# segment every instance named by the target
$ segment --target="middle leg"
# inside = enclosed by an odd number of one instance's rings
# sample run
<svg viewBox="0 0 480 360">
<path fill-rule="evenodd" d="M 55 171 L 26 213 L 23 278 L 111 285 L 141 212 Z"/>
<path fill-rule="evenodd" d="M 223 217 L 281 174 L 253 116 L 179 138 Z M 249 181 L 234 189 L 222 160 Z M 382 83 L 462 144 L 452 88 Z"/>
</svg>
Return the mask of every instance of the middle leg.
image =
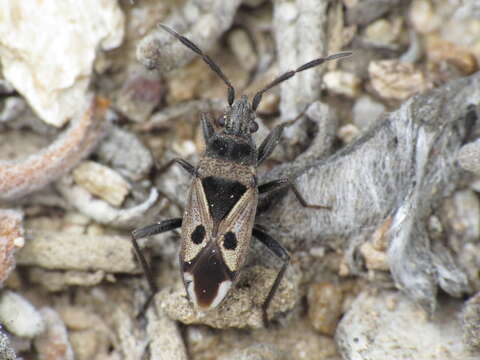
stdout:
<svg viewBox="0 0 480 360">
<path fill-rule="evenodd" d="M 331 206 L 321 205 L 316 205 L 308 204 L 294 184 L 290 180 L 286 178 L 282 178 L 280 179 L 274 180 L 258 186 L 258 190 L 260 194 L 271 193 L 284 189 L 291 189 L 295 196 L 302 206 L 307 208 L 322 209 L 331 209 Z"/>
<path fill-rule="evenodd" d="M 179 228 L 182 224 L 182 218 L 175 218 L 173 219 L 165 220 L 158 223 L 146 226 L 142 228 L 136 229 L 131 233 L 132 239 L 132 243 L 136 254 L 140 262 L 143 272 L 147 279 L 151 292 L 145 303 L 142 307 L 141 311 L 139 312 L 139 316 L 143 315 L 158 290 L 153 277 L 151 269 L 146 260 L 138 244 L 137 240 L 143 238 Z"/>
</svg>

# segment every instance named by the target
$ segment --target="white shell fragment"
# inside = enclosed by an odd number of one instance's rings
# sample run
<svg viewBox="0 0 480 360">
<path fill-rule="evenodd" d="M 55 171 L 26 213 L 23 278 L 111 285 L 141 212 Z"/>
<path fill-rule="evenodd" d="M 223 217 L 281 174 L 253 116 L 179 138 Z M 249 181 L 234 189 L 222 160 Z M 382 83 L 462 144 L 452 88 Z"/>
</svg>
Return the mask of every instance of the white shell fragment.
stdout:
<svg viewBox="0 0 480 360">
<path fill-rule="evenodd" d="M 130 184 L 117 173 L 113 170 L 101 164 L 91 161 L 85 161 L 76 168 L 73 172 L 73 176 L 76 183 L 80 185 L 91 193 L 101 198 L 114 206 L 120 206 L 123 202 L 130 189 Z"/>
<path fill-rule="evenodd" d="M 0 323 L 3 324 L 8 331 L 18 336 L 23 337 L 32 338 L 41 333 L 44 329 L 44 322 L 40 314 L 33 306 L 33 305 L 20 295 L 8 290 L 4 290 L 0 296 Z"/>
<path fill-rule="evenodd" d="M 36 112 L 45 122 L 58 127 L 62 126 L 82 105 L 92 73 L 92 68 L 97 49 L 109 50 L 120 45 L 124 34 L 124 16 L 116 0 L 83 0 L 80 7 L 77 1 L 30 1 L 4 0 L 0 6 L 0 58 L 5 78 L 25 97 Z"/>
</svg>

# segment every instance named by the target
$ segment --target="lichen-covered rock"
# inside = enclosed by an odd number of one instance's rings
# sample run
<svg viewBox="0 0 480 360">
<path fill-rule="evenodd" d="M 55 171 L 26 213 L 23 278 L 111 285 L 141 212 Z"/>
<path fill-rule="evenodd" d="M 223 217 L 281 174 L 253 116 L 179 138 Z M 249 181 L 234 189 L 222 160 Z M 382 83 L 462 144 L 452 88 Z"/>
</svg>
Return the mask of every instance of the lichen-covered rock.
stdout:
<svg viewBox="0 0 480 360">
<path fill-rule="evenodd" d="M 432 360 L 440 358 L 444 360 L 471 360 L 478 359 L 478 355 L 469 353 L 462 340 L 461 326 L 458 316 L 461 306 L 461 302 L 450 299 L 440 306 L 437 312 L 432 319 L 420 308 L 398 292 L 367 290 L 358 296 L 340 322 L 337 331 L 335 338 L 343 359 L 350 360 L 371 359 L 369 360 L 402 359 Z"/>
</svg>

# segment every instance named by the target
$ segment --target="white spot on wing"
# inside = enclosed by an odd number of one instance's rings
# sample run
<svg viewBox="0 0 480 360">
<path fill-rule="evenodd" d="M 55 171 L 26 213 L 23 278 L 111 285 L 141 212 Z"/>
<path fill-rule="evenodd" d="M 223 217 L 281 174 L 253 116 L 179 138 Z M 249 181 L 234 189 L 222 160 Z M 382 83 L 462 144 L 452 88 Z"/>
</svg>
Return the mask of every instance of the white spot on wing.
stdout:
<svg viewBox="0 0 480 360">
<path fill-rule="evenodd" d="M 228 280 L 226 280 L 221 283 L 220 284 L 218 290 L 217 295 L 212 302 L 210 308 L 214 308 L 218 306 L 225 297 L 231 287 L 232 283 L 232 281 Z"/>
<path fill-rule="evenodd" d="M 185 284 L 186 284 L 186 288 L 188 295 L 189 299 L 197 306 L 197 302 L 198 303 L 194 289 L 194 279 L 192 275 L 188 272 L 184 272 L 183 276 Z"/>
</svg>

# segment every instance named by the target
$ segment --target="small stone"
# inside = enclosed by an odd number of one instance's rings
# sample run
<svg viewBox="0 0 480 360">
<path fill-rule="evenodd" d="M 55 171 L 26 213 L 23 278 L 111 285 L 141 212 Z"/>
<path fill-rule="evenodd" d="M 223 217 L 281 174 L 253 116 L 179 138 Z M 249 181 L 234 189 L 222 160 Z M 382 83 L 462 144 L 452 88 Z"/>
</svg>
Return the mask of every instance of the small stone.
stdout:
<svg viewBox="0 0 480 360">
<path fill-rule="evenodd" d="M 385 107 L 382 103 L 377 102 L 367 95 L 360 97 L 356 100 L 352 110 L 353 112 L 353 122 L 359 129 L 364 130 L 368 129 L 385 111 Z"/>
<path fill-rule="evenodd" d="M 102 322 L 100 318 L 94 313 L 86 307 L 78 306 L 63 306 L 58 309 L 59 314 L 67 327 L 72 330 L 79 331 L 86 330 L 93 327 Z"/>
<path fill-rule="evenodd" d="M 426 53 L 429 60 L 435 63 L 440 63 L 445 62 L 451 64 L 461 71 L 462 75 L 469 75 L 479 70 L 479 68 L 477 60 L 474 54 L 468 49 L 435 36 L 428 36 L 425 41 Z"/>
<path fill-rule="evenodd" d="M 472 351 L 480 352 L 480 293 L 478 293 L 468 301 L 467 301 L 463 309 L 461 314 L 463 337 L 464 342 L 469 346 Z"/>
<path fill-rule="evenodd" d="M 72 348 L 69 341 L 67 332 L 64 324 L 57 312 L 50 308 L 42 308 L 41 313 L 46 325 L 46 331 L 44 332 L 35 339 L 34 343 L 40 360 L 74 360 L 74 356 Z"/>
<path fill-rule="evenodd" d="M 207 351 L 217 346 L 217 345 L 220 340 L 213 331 L 213 330 L 208 327 L 204 326 L 198 326 L 193 325 L 186 327 L 186 331 L 185 336 L 188 347 L 190 353 L 195 354 Z"/>
<path fill-rule="evenodd" d="M 131 246 L 131 240 L 128 236 L 123 237 L 118 235 L 90 236 L 83 234 L 75 234 L 41 231 L 32 231 L 24 248 L 19 251 L 17 258 L 17 263 L 30 266 L 39 266 L 47 269 L 60 270 L 72 270 L 89 271 L 102 270 L 108 272 L 137 273 L 141 273 Z"/>
<path fill-rule="evenodd" d="M 95 330 L 84 330 L 82 331 L 70 331 L 68 336 L 70 341 L 73 352 L 76 360 L 85 360 L 94 359 L 99 352 L 98 335 Z"/>
<path fill-rule="evenodd" d="M 146 121 L 150 116 L 152 112 L 160 103 L 166 91 L 166 87 L 157 72 L 148 71 L 143 68 L 136 67 L 129 76 L 129 77 L 120 90 L 116 104 L 121 112 L 131 120 L 138 122 Z"/>
<path fill-rule="evenodd" d="M 347 144 L 351 142 L 360 136 L 360 131 L 355 125 L 351 124 L 348 124 L 343 126 L 338 129 L 337 135 L 343 142 Z"/>
<path fill-rule="evenodd" d="M 420 33 L 423 34 L 431 33 L 441 27 L 442 23 L 441 17 L 437 15 L 431 1 L 429 0 L 414 0 L 411 5 L 409 15 L 410 13 L 410 20 L 415 30 Z"/>
<path fill-rule="evenodd" d="M 7 0 L 2 11 L 2 20 L 0 24 L 0 53 L 3 75 L 28 102 L 43 121 L 59 128 L 82 108 L 93 71 L 93 63 L 98 49 L 109 50 L 117 47 L 122 43 L 124 32 L 124 16 L 119 4 L 111 0 L 99 2 L 94 0 L 82 1 L 82 11 L 78 11 L 78 4 L 68 3 L 36 2 L 29 3 L 15 0 Z M 32 31 L 35 32 L 35 41 L 32 41 Z"/>
<path fill-rule="evenodd" d="M 96 152 L 101 162 L 113 168 L 128 179 L 135 181 L 146 177 L 153 165 L 154 161 L 151 153 L 134 133 L 125 130 L 115 126 L 113 126 L 107 137 L 101 143 L 97 149 Z"/>
<path fill-rule="evenodd" d="M 238 59 L 240 64 L 245 70 L 252 71 L 257 67 L 258 62 L 258 58 L 250 38 L 246 32 L 242 29 L 235 29 L 229 33 L 228 40 L 229 45 L 232 51 Z"/>
<path fill-rule="evenodd" d="M 325 335 L 330 336 L 334 334 L 339 319 L 342 313 L 343 292 L 339 287 L 332 283 L 322 283 L 312 284 L 309 288 L 307 296 L 308 306 L 308 317 L 312 325 L 316 330 Z"/>
<path fill-rule="evenodd" d="M 104 278 L 106 274 L 102 271 L 91 272 L 71 271 L 50 271 L 35 267 L 29 268 L 29 280 L 33 283 L 42 285 L 46 289 L 51 292 L 55 292 L 64 290 L 71 286 L 93 286 L 99 284 Z"/>
<path fill-rule="evenodd" d="M 15 267 L 15 260 L 14 256 L 15 252 L 23 247 L 25 242 L 23 236 L 24 236 L 23 219 L 23 214 L 20 210 L 4 209 L 0 209 L 0 288 L 7 279 L 11 272 Z"/>
<path fill-rule="evenodd" d="M 402 2 L 402 0 L 356 0 L 343 0 L 343 3 L 347 6 L 346 17 L 347 23 L 350 24 L 366 25 L 376 19 L 380 17 Z"/>
<path fill-rule="evenodd" d="M 365 35 L 367 40 L 375 44 L 382 45 L 382 44 L 389 45 L 393 44 L 397 40 L 401 33 L 402 25 L 402 18 L 396 18 L 391 21 L 387 21 L 386 19 L 381 19 L 377 20 L 369 25 L 365 30 Z"/>
<path fill-rule="evenodd" d="M 480 202 L 474 191 L 470 190 L 462 190 L 456 192 L 453 197 L 453 209 L 452 217 L 450 217 L 450 222 L 455 232 L 460 235 L 468 242 L 477 242 L 480 236 Z"/>
<path fill-rule="evenodd" d="M 378 270 L 387 271 L 389 270 L 388 257 L 386 252 L 377 250 L 370 242 L 366 242 L 360 246 L 360 253 L 363 255 L 367 269 L 372 270 Z"/>
<path fill-rule="evenodd" d="M 328 90 L 338 94 L 344 95 L 348 97 L 356 97 L 360 93 L 361 89 L 361 80 L 355 74 L 343 71 L 337 70 L 339 71 L 331 71 L 326 73 L 323 78 L 325 84 Z"/>
<path fill-rule="evenodd" d="M 385 99 L 404 100 L 416 94 L 424 91 L 432 87 L 432 84 L 428 81 L 423 73 L 412 64 L 407 63 L 403 63 L 397 60 L 383 60 L 379 61 L 371 61 L 368 69 L 371 80 L 371 85 L 378 95 Z"/>
<path fill-rule="evenodd" d="M 78 166 L 73 172 L 73 175 L 75 182 L 83 187 L 91 193 L 101 198 L 114 206 L 120 206 L 131 189 L 130 184 L 126 181 L 117 173 L 113 170 L 101 164 L 90 161 L 85 161 Z"/>
<path fill-rule="evenodd" d="M 202 324 L 217 328 L 259 328 L 263 327 L 262 316 L 262 306 L 277 274 L 276 270 L 259 266 L 254 266 L 244 269 L 242 280 L 230 291 L 225 300 L 218 307 L 206 312 L 195 310 L 186 298 L 183 283 L 178 282 L 173 289 L 166 289 L 157 296 L 158 306 L 165 310 L 169 317 L 187 324 Z M 299 288 L 301 277 L 299 270 L 290 265 L 269 307 L 268 316 L 272 318 L 279 313 L 284 313 L 292 309 L 299 300 L 300 294 Z"/>
<path fill-rule="evenodd" d="M 480 175 L 480 139 L 475 141 L 467 144 L 462 147 L 458 152 L 457 159 L 461 167 L 478 175 Z"/>
<path fill-rule="evenodd" d="M 8 331 L 18 336 L 23 337 L 32 338 L 40 334 L 44 329 L 45 325 L 41 315 L 23 296 L 8 290 L 4 290 L 0 295 L 0 323 L 3 324 Z"/>
<path fill-rule="evenodd" d="M 188 360 L 187 351 L 182 336 L 178 327 L 178 323 L 167 317 L 163 311 L 156 311 L 152 309 L 147 314 L 148 319 L 147 334 L 150 340 L 149 348 L 152 359 L 162 359 Z"/>
</svg>

